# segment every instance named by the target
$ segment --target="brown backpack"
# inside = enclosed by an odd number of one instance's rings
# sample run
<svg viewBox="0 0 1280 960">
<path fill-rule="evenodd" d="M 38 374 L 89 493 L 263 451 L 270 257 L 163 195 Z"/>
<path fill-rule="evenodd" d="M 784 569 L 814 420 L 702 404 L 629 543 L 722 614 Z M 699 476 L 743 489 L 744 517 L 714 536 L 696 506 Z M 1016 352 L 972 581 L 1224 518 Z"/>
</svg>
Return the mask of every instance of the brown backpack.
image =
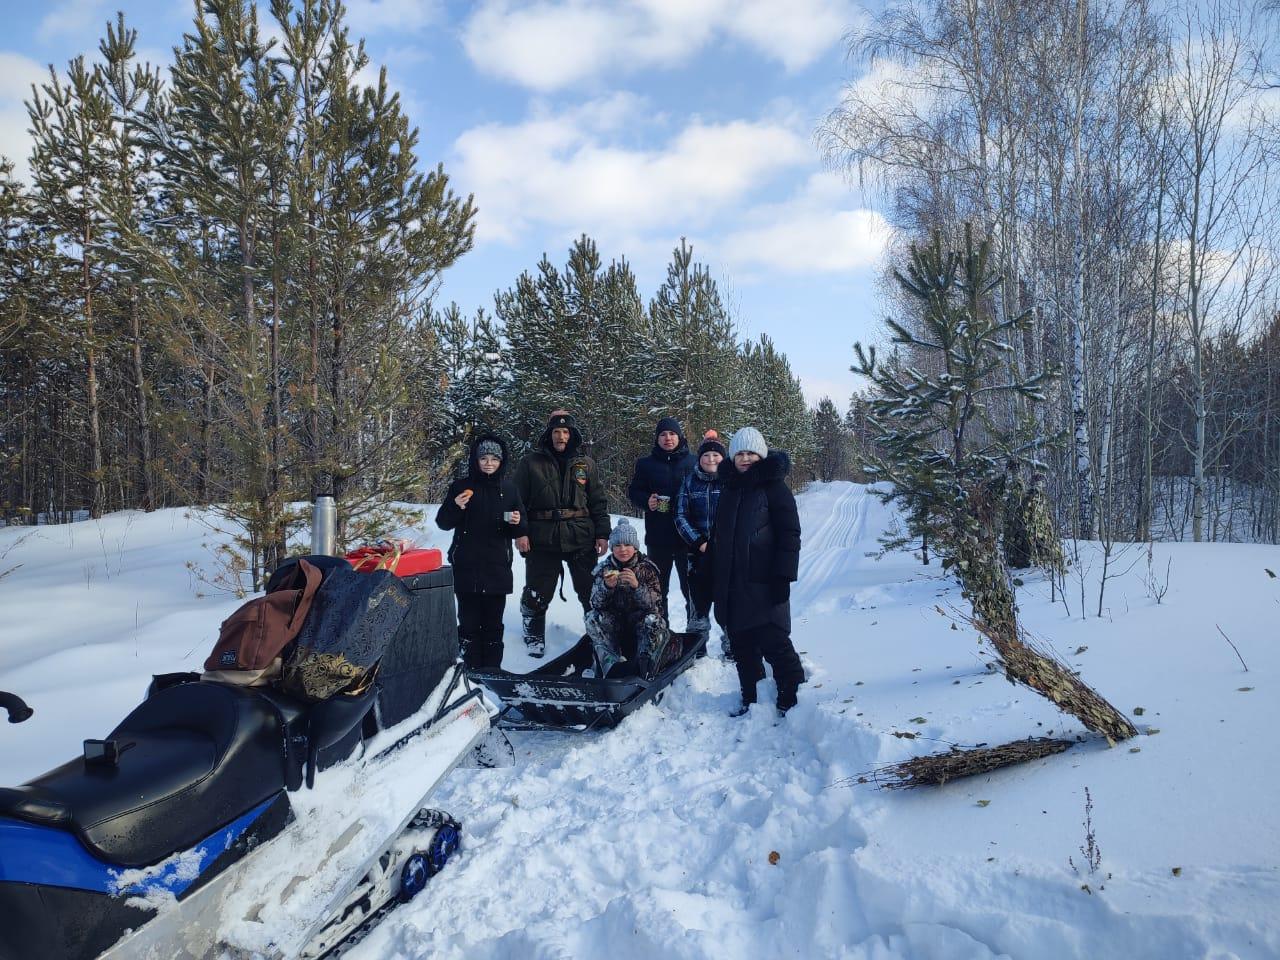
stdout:
<svg viewBox="0 0 1280 960">
<path fill-rule="evenodd" d="M 288 579 L 275 590 L 262 597 L 248 601 L 222 623 L 217 644 L 205 663 L 205 671 L 249 670 L 261 671 L 271 666 L 286 645 L 298 635 L 323 578 L 322 571 L 304 559 L 300 559 Z"/>
</svg>

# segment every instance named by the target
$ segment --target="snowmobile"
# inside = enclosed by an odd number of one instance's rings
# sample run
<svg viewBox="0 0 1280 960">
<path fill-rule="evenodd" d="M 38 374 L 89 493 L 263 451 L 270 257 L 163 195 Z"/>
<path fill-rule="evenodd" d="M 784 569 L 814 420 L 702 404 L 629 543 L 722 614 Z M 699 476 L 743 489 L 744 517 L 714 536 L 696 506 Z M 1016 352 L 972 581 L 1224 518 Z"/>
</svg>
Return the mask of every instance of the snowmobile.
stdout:
<svg viewBox="0 0 1280 960">
<path fill-rule="evenodd" d="M 409 615 L 393 637 L 369 689 L 308 705 L 271 687 L 246 687 L 200 679 L 199 673 L 155 676 L 144 701 L 102 739 L 85 740 L 83 754 L 18 788 L 0 788 L 0 960 L 124 960 L 228 957 L 319 958 L 346 946 L 392 905 L 415 896 L 458 848 L 460 827 L 451 817 L 423 806 L 439 782 L 488 735 L 499 710 L 466 676 L 458 657 L 450 568 L 403 581 L 415 593 Z"/>
<path fill-rule="evenodd" d="M 634 676 L 607 679 L 583 675 L 593 666 L 594 658 L 590 637 L 584 635 L 566 652 L 527 674 L 514 674 L 499 670 L 472 670 L 469 675 L 472 681 L 483 686 L 503 703 L 496 722 L 504 728 L 522 730 L 565 730 L 581 732 L 611 728 L 646 703 L 659 701 L 671 683 L 705 651 L 706 639 L 702 634 L 673 632 L 672 637 L 681 640 L 682 654 L 650 680 Z"/>
</svg>

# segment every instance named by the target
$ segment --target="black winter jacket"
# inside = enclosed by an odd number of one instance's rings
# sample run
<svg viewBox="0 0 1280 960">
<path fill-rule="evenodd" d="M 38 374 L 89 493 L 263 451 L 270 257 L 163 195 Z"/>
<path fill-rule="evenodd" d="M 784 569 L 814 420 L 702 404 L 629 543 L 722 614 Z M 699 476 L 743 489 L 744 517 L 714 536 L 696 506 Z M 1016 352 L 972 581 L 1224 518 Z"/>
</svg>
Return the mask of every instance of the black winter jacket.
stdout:
<svg viewBox="0 0 1280 960">
<path fill-rule="evenodd" d="M 643 513 L 645 521 L 645 541 L 650 552 L 656 549 L 667 551 L 686 548 L 676 531 L 675 518 L 678 491 L 684 479 L 696 465 L 697 461 L 684 436 L 680 433 L 680 442 L 674 450 L 669 452 L 661 449 L 656 442 L 651 453 L 637 461 L 628 491 L 629 501 Z M 655 493 L 669 497 L 667 512 L 648 510 L 649 496 Z"/>
<path fill-rule="evenodd" d="M 564 455 L 556 454 L 551 442 L 552 423 L 548 424 L 540 438 L 538 447 L 527 454 L 516 468 L 514 481 L 517 494 L 528 510 L 528 533 L 533 551 L 576 552 L 593 548 L 595 540 L 609 538 L 611 527 L 606 498 L 594 461 L 580 452 L 583 437 L 571 417 L 552 418 L 563 419 L 570 428 L 570 440 Z"/>
<path fill-rule="evenodd" d="M 512 564 L 513 556 L 512 540 L 528 533 L 525 512 L 511 480 L 506 476 L 509 453 L 506 444 L 496 436 L 486 435 L 478 438 L 472 446 L 467 477 L 451 483 L 436 517 L 436 523 L 441 529 L 455 531 L 447 558 L 454 568 L 454 585 L 456 593 L 510 594 L 513 590 Z M 495 474 L 487 475 L 479 470 L 476 451 L 483 440 L 494 440 L 502 446 L 504 452 L 501 465 Z M 475 492 L 464 511 L 455 502 L 455 498 L 466 488 Z M 521 511 L 521 524 L 513 525 L 502 521 L 503 512 Z"/>
<path fill-rule="evenodd" d="M 731 634 L 770 624 L 790 632 L 789 585 L 798 578 L 801 532 L 796 501 L 784 481 L 791 463 L 786 452 L 774 451 L 741 474 L 730 458 L 723 461 L 717 471 L 722 483 L 710 547 L 716 620 Z"/>
</svg>

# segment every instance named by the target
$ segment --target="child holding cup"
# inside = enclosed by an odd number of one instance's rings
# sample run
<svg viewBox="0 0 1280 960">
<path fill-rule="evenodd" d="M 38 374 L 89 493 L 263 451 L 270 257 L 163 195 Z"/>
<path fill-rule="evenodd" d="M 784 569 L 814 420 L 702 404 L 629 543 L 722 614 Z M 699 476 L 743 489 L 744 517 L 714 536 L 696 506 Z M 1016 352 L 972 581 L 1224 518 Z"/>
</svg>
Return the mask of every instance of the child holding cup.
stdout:
<svg viewBox="0 0 1280 960">
<path fill-rule="evenodd" d="M 503 616 L 507 597 L 513 590 L 512 563 L 512 541 L 528 532 L 524 510 L 513 484 L 506 476 L 508 453 L 505 441 L 493 434 L 481 435 L 471 447 L 467 475 L 451 484 L 435 519 L 441 529 L 454 531 L 448 557 L 453 569 L 459 621 L 459 638 L 464 660 L 469 669 L 500 669 L 503 653 Z"/>
</svg>

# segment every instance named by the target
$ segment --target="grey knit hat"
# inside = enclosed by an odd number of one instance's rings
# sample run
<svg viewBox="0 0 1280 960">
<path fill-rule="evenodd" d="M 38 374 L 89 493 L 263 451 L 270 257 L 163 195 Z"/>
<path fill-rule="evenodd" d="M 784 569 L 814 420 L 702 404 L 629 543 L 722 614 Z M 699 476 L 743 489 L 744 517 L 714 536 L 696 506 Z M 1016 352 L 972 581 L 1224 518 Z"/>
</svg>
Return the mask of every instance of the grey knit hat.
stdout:
<svg viewBox="0 0 1280 960">
<path fill-rule="evenodd" d="M 637 532 L 627 520 L 622 518 L 609 536 L 609 544 L 610 548 L 622 545 L 628 545 L 638 549 L 640 544 Z"/>
<path fill-rule="evenodd" d="M 503 458 L 503 452 L 501 444 L 494 440 L 482 440 L 478 446 L 476 452 L 476 456 L 477 460 L 482 457 L 487 456 L 495 457 L 501 461 Z"/>
<path fill-rule="evenodd" d="M 768 449 L 765 439 L 758 429 L 751 427 L 743 427 L 734 434 L 729 447 L 729 454 L 731 458 L 742 452 L 753 452 L 764 458 L 768 456 Z"/>
</svg>

